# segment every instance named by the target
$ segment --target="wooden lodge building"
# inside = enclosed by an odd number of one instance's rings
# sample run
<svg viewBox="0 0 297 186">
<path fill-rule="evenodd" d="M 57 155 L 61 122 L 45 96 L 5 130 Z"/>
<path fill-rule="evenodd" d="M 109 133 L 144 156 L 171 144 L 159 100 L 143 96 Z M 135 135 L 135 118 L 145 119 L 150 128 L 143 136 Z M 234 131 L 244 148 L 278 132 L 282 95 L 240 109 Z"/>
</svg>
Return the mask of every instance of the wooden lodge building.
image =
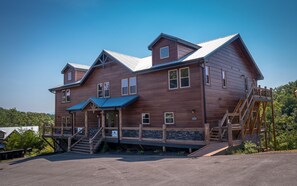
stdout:
<svg viewBox="0 0 297 186">
<path fill-rule="evenodd" d="M 45 127 L 43 136 L 45 140 L 49 137 L 54 139 L 56 146 L 67 151 L 93 152 L 97 151 L 103 141 L 110 143 L 137 144 L 155 146 L 184 148 L 196 149 L 209 143 L 210 140 L 221 141 L 228 139 L 231 146 L 233 140 L 242 140 L 264 131 L 266 135 L 264 119 L 267 103 L 272 103 L 272 96 L 271 89 L 257 87 L 257 81 L 262 80 L 263 76 L 252 57 L 239 34 L 229 36 L 197 44 L 192 43 L 179 38 L 161 33 L 148 47 L 152 55 L 144 58 L 140 58 L 111 51 L 103 50 L 91 66 L 68 63 L 62 70 L 64 85 L 49 89 L 55 96 L 55 127 Z"/>
</svg>

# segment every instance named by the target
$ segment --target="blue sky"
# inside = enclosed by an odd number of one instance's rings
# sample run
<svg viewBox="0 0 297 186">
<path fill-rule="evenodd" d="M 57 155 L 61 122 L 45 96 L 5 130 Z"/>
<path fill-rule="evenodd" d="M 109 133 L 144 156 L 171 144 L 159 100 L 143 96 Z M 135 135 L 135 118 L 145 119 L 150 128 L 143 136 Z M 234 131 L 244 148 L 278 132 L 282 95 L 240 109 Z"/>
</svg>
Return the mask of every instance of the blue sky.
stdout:
<svg viewBox="0 0 297 186">
<path fill-rule="evenodd" d="M 265 79 L 259 84 L 275 87 L 297 79 L 297 1 L 258 1 L 254 0 L 244 1 L 181 0 L 177 1 L 173 0 L 167 1 L 156 0 L 116 1 L 110 0 L 106 1 L 64 0 L 28 0 L 24 1 L 6 0 L 0 0 L 0 86 L 1 90 L 0 107 L 9 108 L 16 108 L 23 111 L 45 112 L 54 113 L 54 94 L 50 93 L 47 89 L 62 83 L 62 76 L 60 72 L 66 63 L 70 62 L 91 65 L 102 50 L 107 49 L 140 57 L 148 56 L 151 52 L 146 48 L 161 32 L 176 36 L 192 42 L 197 43 L 236 33 L 240 33 L 244 41 L 264 75 Z"/>
</svg>

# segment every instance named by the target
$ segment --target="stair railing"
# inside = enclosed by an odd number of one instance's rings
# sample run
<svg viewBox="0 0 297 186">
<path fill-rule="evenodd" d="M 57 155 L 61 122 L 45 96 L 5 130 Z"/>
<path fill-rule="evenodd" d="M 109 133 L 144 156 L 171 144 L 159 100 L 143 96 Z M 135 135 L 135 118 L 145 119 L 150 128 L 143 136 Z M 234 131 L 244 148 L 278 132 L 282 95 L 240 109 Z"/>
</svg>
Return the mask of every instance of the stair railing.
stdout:
<svg viewBox="0 0 297 186">
<path fill-rule="evenodd" d="M 85 133 L 85 129 L 83 126 L 80 131 L 79 129 L 74 135 L 73 135 L 68 138 L 68 151 L 71 151 L 72 146 L 73 147 L 82 140 L 85 136 L 84 135 L 79 138 L 74 144 L 70 144 L 72 143 L 72 139 L 82 133 Z"/>
<path fill-rule="evenodd" d="M 250 111 L 252 104 L 254 101 L 254 95 L 256 94 L 257 88 L 254 83 L 251 86 L 251 88 L 248 93 L 245 100 L 244 101 L 241 106 L 239 110 L 239 120 L 241 128 L 241 132 L 242 140 L 244 140 L 245 132 L 245 128 L 244 126 L 246 122 L 246 117 Z"/>
<path fill-rule="evenodd" d="M 92 138 L 89 139 L 90 147 L 90 153 L 93 154 L 96 149 L 97 149 L 101 142 L 103 138 L 102 135 L 103 127 L 101 127 L 95 134 Z M 98 137 L 98 142 L 97 140 L 96 144 L 94 144 L 94 140 L 97 139 Z"/>
</svg>

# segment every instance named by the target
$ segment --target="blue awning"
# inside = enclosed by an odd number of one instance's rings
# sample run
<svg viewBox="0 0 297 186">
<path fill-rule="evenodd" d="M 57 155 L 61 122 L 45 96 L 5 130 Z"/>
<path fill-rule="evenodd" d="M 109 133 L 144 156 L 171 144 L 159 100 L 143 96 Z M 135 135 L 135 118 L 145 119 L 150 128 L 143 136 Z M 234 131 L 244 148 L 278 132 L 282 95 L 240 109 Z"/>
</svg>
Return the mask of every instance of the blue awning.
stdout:
<svg viewBox="0 0 297 186">
<path fill-rule="evenodd" d="M 139 96 L 135 95 L 131 95 L 133 96 L 128 96 L 109 98 L 98 98 L 92 97 L 82 102 L 67 108 L 67 111 L 76 111 L 83 110 L 89 103 L 93 103 L 96 106 L 101 109 L 112 108 L 120 108 L 125 107 L 131 104 L 137 100 Z"/>
</svg>

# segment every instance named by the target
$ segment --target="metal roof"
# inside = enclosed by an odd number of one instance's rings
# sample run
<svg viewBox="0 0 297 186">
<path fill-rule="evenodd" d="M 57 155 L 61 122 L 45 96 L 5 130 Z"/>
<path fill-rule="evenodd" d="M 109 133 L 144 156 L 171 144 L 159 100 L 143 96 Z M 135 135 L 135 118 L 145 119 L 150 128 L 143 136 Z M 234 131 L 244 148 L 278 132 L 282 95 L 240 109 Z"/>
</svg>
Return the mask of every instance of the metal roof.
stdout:
<svg viewBox="0 0 297 186">
<path fill-rule="evenodd" d="M 101 109 L 112 108 L 120 108 L 125 107 L 131 104 L 136 101 L 139 97 L 140 96 L 134 95 L 129 95 L 131 96 L 127 96 L 108 98 L 98 98 L 92 97 L 79 103 L 68 108 L 67 107 L 67 111 L 76 111 L 83 110 L 88 104 L 92 103 L 97 107 Z"/>
<path fill-rule="evenodd" d="M 261 72 L 248 50 L 244 43 L 239 34 L 235 34 L 212 40 L 206 42 L 200 43 L 196 45 L 199 49 L 177 60 L 152 66 L 152 56 L 141 58 L 135 57 L 108 50 L 103 50 L 99 56 L 103 53 L 107 54 L 112 58 L 126 67 L 132 72 L 138 73 L 142 73 L 146 71 L 150 72 L 154 70 L 164 68 L 168 66 L 182 64 L 185 62 L 196 60 L 206 60 L 215 52 L 224 46 L 231 43 L 237 39 L 241 39 L 240 40 L 242 44 L 245 49 L 248 56 L 251 60 L 258 74 L 258 79 L 262 79 L 264 78 Z M 94 63 L 85 74 L 81 80 L 72 83 L 59 86 L 49 89 L 51 91 L 62 88 L 78 86 L 85 81 L 91 72 L 95 65 L 96 61 Z M 180 39 L 173 36 L 170 36 L 162 33 L 156 40 L 160 37 L 171 37 L 171 39 Z"/>
<path fill-rule="evenodd" d="M 70 66 L 74 68 L 75 69 L 83 70 L 86 71 L 90 69 L 90 66 L 79 64 L 71 63 L 67 63 L 63 69 L 62 69 L 61 73 L 63 73 L 66 69 L 69 65 Z"/>
<path fill-rule="evenodd" d="M 15 131 L 19 132 L 29 130 L 35 131 L 33 132 L 38 133 L 39 131 L 39 126 L 22 126 L 20 127 L 0 127 L 0 130 L 5 132 L 4 139 L 5 139 L 9 136 Z"/>
<path fill-rule="evenodd" d="M 150 50 L 152 50 L 152 47 L 162 38 L 164 38 L 175 41 L 176 42 L 180 43 L 195 49 L 199 49 L 200 47 L 200 46 L 184 40 L 177 37 L 162 33 L 148 46 L 149 51 Z"/>
</svg>

